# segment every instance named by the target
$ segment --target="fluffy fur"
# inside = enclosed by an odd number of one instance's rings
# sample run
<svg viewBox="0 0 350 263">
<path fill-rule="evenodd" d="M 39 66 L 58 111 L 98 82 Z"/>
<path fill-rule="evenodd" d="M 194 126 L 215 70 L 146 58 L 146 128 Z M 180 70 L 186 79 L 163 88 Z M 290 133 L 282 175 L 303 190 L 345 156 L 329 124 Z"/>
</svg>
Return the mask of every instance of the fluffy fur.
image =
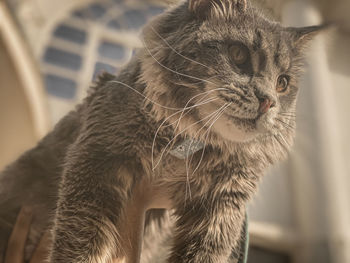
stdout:
<svg viewBox="0 0 350 263">
<path fill-rule="evenodd" d="M 27 249 L 27 258 L 44 229 L 52 229 L 52 249 L 49 262 L 109 262 L 114 258 L 128 258 L 129 262 L 138 262 L 141 249 L 138 241 L 145 232 L 145 242 L 142 256 L 144 261 L 155 262 L 152 247 L 161 240 L 168 240 L 159 246 L 165 251 L 170 250 L 166 260 L 170 263 L 189 262 L 207 263 L 227 262 L 232 251 L 236 251 L 242 227 L 246 204 L 256 191 L 259 180 L 268 166 L 286 156 L 294 137 L 297 82 L 305 45 L 319 28 L 286 28 L 264 17 L 260 12 L 242 0 L 189 0 L 153 20 L 144 30 L 144 46 L 117 77 L 105 73 L 93 87 L 84 102 L 59 122 L 51 133 L 2 172 L 0 179 L 0 254 L 4 252 L 17 212 L 22 205 L 32 206 L 35 214 Z M 194 138 L 205 143 L 205 148 L 184 161 L 168 154 L 169 149 L 186 138 Z M 172 209 L 173 226 L 167 230 L 160 230 L 168 223 L 165 208 Z M 286 78 L 288 86 L 282 93 L 280 88 Z M 155 236 L 154 232 L 161 232 L 165 239 Z"/>
</svg>

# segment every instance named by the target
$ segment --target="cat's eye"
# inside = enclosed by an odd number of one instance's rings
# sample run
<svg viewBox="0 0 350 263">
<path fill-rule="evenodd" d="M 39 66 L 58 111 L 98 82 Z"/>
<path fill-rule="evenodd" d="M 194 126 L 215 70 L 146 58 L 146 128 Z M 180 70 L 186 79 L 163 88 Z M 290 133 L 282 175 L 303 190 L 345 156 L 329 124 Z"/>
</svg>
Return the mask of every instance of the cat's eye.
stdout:
<svg viewBox="0 0 350 263">
<path fill-rule="evenodd" d="M 282 93 L 286 91 L 288 89 L 290 77 L 287 75 L 280 75 L 277 80 L 276 87 L 277 92 Z"/>
<path fill-rule="evenodd" d="M 209 49 L 214 51 L 218 51 L 218 49 L 219 49 L 217 44 L 214 42 L 207 42 L 209 43 L 205 43 L 205 47 Z"/>
<path fill-rule="evenodd" d="M 231 45 L 229 51 L 233 60 L 235 63 L 235 64 L 239 66 L 244 64 L 247 60 L 249 55 L 247 48 L 245 46 L 237 44 L 233 44 L 235 45 Z"/>
</svg>

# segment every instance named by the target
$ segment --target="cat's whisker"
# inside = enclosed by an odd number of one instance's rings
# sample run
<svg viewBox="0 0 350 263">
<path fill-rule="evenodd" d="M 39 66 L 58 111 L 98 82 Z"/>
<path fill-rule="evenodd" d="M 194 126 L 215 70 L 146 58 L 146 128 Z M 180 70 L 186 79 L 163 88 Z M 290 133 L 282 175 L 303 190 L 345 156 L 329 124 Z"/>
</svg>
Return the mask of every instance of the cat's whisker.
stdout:
<svg viewBox="0 0 350 263">
<path fill-rule="evenodd" d="M 184 108 L 178 108 L 165 106 L 158 103 L 149 98 L 134 88 L 127 84 L 123 82 L 116 80 L 111 80 L 110 83 L 115 83 L 120 84 L 132 90 L 139 95 L 145 99 L 158 106 L 169 110 L 173 110 L 180 111 L 184 110 Z M 218 88 L 221 89 L 226 89 L 224 88 Z M 191 107 L 192 109 L 192 106 Z"/>
<path fill-rule="evenodd" d="M 187 200 L 187 189 L 188 187 L 189 191 L 190 198 L 191 200 L 191 195 L 189 179 L 189 164 L 192 160 L 193 155 L 192 155 L 189 163 L 188 158 L 185 159 L 186 177 L 186 193 L 185 200 Z M 220 111 L 228 104 L 225 104 L 221 107 L 212 113 L 215 113 L 210 115 L 214 115 L 209 118 L 209 119 L 196 133 L 194 137 L 196 138 L 200 131 L 209 123 L 219 115 Z M 189 150 L 191 149 L 193 142 L 191 142 L 189 148 L 188 146 L 188 150 L 187 155 L 189 155 Z"/>
<path fill-rule="evenodd" d="M 231 91 L 229 92 L 234 92 L 232 91 L 236 92 L 235 95 L 242 96 L 247 96 L 243 93 L 245 92 L 240 88 L 236 86 L 232 83 L 231 83 L 227 85 L 224 85 L 224 87 L 227 87 L 227 90 Z"/>
<path fill-rule="evenodd" d="M 199 62 L 192 59 L 184 55 L 183 55 L 180 53 L 174 48 L 170 45 L 168 41 L 161 36 L 154 28 L 154 27 L 151 26 L 152 31 L 165 43 L 168 47 L 178 55 L 182 57 L 187 60 L 202 66 L 210 70 L 214 70 L 212 68 Z"/>
<path fill-rule="evenodd" d="M 185 114 L 184 113 L 185 109 L 192 99 L 193 99 L 201 95 L 205 95 L 204 97 L 200 99 L 200 101 L 206 97 L 208 95 L 213 92 L 220 90 L 227 90 L 224 88 L 218 88 L 216 89 L 210 90 L 199 94 L 190 99 L 186 104 L 183 111 L 182 112 L 177 122 L 177 124 L 175 128 L 175 130 L 177 129 L 178 125 L 179 125 L 182 118 Z M 216 101 L 219 98 L 215 98 Z"/>
<path fill-rule="evenodd" d="M 174 130 L 177 130 L 178 127 L 182 118 L 191 112 L 191 110 L 195 108 L 196 107 L 192 107 L 192 108 L 185 112 L 185 110 L 188 110 L 186 109 L 182 110 L 180 116 L 177 120 L 172 123 L 173 125 L 176 121 L 176 124 Z M 196 106 L 200 106 L 206 104 L 207 104 L 214 101 L 219 100 L 219 98 L 212 97 L 202 102 L 196 104 Z"/>
<path fill-rule="evenodd" d="M 171 139 L 165 147 L 164 147 L 162 151 L 159 159 L 156 165 L 154 167 L 153 165 L 153 170 L 158 166 L 165 152 L 170 145 L 172 143 L 173 143 L 178 136 L 193 126 L 197 124 L 210 117 L 214 114 L 216 113 L 216 111 L 214 112 L 200 120 L 186 127 L 186 128 L 182 130 L 174 136 L 172 140 Z"/>
<path fill-rule="evenodd" d="M 205 135 L 204 145 L 203 152 L 202 150 L 202 155 L 201 159 L 203 158 L 204 151 L 206 144 L 206 142 L 208 138 L 209 132 L 211 128 L 215 123 L 222 115 L 226 109 L 230 106 L 231 103 L 227 103 L 224 107 L 215 117 L 215 118 L 207 129 L 203 135 L 204 137 Z M 199 163 L 193 172 L 192 174 L 192 176 L 195 172 L 199 167 L 201 160 L 200 161 Z M 192 159 L 192 157 L 190 161 L 191 163 Z"/>
<path fill-rule="evenodd" d="M 202 119 L 188 126 L 175 135 L 172 140 L 169 141 L 167 145 L 166 145 L 162 151 L 159 159 L 155 166 L 152 167 L 152 171 L 153 169 L 154 171 L 159 164 L 165 152 L 170 145 L 174 142 L 176 138 L 184 132 L 189 129 L 193 126 L 209 118 L 214 114 L 215 114 L 217 110 Z"/>
<path fill-rule="evenodd" d="M 212 123 L 208 128 L 206 132 L 205 131 L 206 135 L 204 142 L 204 146 L 202 150 L 200 160 L 199 160 L 197 165 L 193 171 L 191 175 L 191 177 L 193 176 L 195 172 L 199 169 L 201 163 L 204 157 L 204 153 L 206 148 L 206 145 L 209 134 L 210 129 L 215 122 L 219 119 L 228 106 L 227 104 L 226 107 L 221 110 L 221 112 L 217 112 L 217 114 L 215 114 L 214 119 Z M 186 193 L 185 200 L 187 200 L 187 188 L 189 189 L 190 197 L 191 200 L 191 193 L 189 179 L 190 178 L 189 173 L 189 164 L 192 162 L 193 156 L 192 154 L 190 161 L 188 163 L 188 157 L 185 162 L 186 166 L 186 182 L 187 186 L 186 187 Z M 191 143 L 189 147 L 190 148 L 191 148 L 192 142 Z"/>
<path fill-rule="evenodd" d="M 295 130 L 288 127 L 282 125 L 282 129 L 284 130 L 284 129 L 289 131 L 292 132 Z"/>
<path fill-rule="evenodd" d="M 282 119 L 276 118 L 276 120 L 280 122 L 281 124 L 282 122 L 282 125 L 286 128 L 290 129 L 291 131 L 294 130 L 295 126 L 291 125 L 292 124 L 286 123 L 287 122 L 280 120 Z"/>
<path fill-rule="evenodd" d="M 283 119 L 277 118 L 275 119 L 281 122 L 282 123 L 286 124 L 287 125 L 292 125 L 288 122 L 285 121 L 295 120 L 293 119 L 284 117 Z"/>
<path fill-rule="evenodd" d="M 206 143 L 208 139 L 211 127 L 214 125 L 217 120 L 221 117 L 224 112 L 229 106 L 232 103 L 227 103 L 225 107 L 217 114 L 215 118 L 207 129 L 206 132 L 202 135 L 205 135 L 204 146 L 202 150 L 201 157 L 197 165 L 191 175 L 192 177 L 197 170 L 198 170 L 204 156 L 204 152 L 206 147 Z M 192 155 L 189 163 L 193 162 L 192 161 L 193 155 Z"/>
<path fill-rule="evenodd" d="M 286 120 L 288 122 L 296 123 L 296 120 L 294 116 L 286 116 L 280 115 L 278 116 L 282 118 L 280 119 Z"/>
<path fill-rule="evenodd" d="M 202 81 L 194 82 L 191 83 L 179 82 L 172 81 L 173 84 L 185 86 L 192 88 L 193 86 L 191 85 L 194 85 L 202 83 Z M 216 75 L 214 76 L 209 77 L 205 80 L 209 80 L 217 78 L 221 76 L 222 75 Z"/>
<path fill-rule="evenodd" d="M 179 108 L 169 107 L 162 105 L 152 100 L 134 88 L 127 84 L 123 82 L 115 80 L 112 80 L 108 82 L 120 84 L 128 88 L 129 88 L 139 95 L 146 99 L 147 100 L 160 107 L 171 110 L 174 110 L 179 111 L 177 110 L 181 110 L 184 108 Z"/>
<path fill-rule="evenodd" d="M 152 168 L 154 171 L 154 150 L 156 138 L 159 132 L 159 131 L 163 125 L 167 120 L 171 118 L 177 114 L 178 114 L 183 110 L 180 110 L 172 114 L 163 120 L 163 122 L 161 123 L 157 129 L 153 139 L 151 151 L 151 158 Z"/>
<path fill-rule="evenodd" d="M 215 116 L 214 116 L 211 118 L 205 123 L 203 125 L 196 133 L 195 136 L 196 138 L 197 136 L 201 131 L 202 130 L 207 127 L 207 124 L 211 122 L 214 119 L 220 114 L 222 110 L 226 109 L 231 103 L 226 103 L 220 107 L 216 112 Z"/>
<path fill-rule="evenodd" d="M 281 146 L 285 147 L 285 146 L 278 138 L 276 134 L 273 135 L 275 139 Z"/>
<path fill-rule="evenodd" d="M 204 82 L 209 83 L 213 85 L 217 85 L 216 84 L 208 80 L 199 78 L 197 77 L 182 73 L 176 71 L 166 66 L 157 60 L 154 56 L 150 50 L 147 46 L 145 42 L 143 41 L 144 46 L 147 51 L 152 58 L 162 67 L 168 70 L 173 73 L 177 74 L 181 76 L 187 77 L 189 78 L 198 80 Z"/>
<path fill-rule="evenodd" d="M 295 111 L 289 111 L 287 112 L 279 112 L 279 114 L 292 114 L 296 115 L 297 112 Z"/>
<path fill-rule="evenodd" d="M 219 98 L 211 98 L 207 100 L 193 105 L 188 107 L 188 105 L 190 102 L 192 100 L 201 95 L 205 95 L 204 97 L 200 99 L 200 100 L 206 97 L 208 94 L 218 90 L 223 90 L 226 88 L 219 88 L 207 91 L 206 91 L 196 95 L 189 100 L 188 101 L 182 110 L 180 110 L 169 116 L 165 119 L 164 120 L 157 129 L 153 139 L 152 145 L 152 149 L 151 153 L 152 157 L 151 156 L 152 162 L 152 168 L 154 165 L 154 151 L 155 141 L 159 131 L 166 121 L 177 114 L 181 112 L 181 114 L 179 120 L 176 121 L 165 126 L 166 127 L 172 125 L 176 122 L 177 122 L 176 128 L 174 130 L 177 128 L 180 121 L 181 116 L 184 116 L 190 112 L 193 108 L 209 103 L 218 99 Z M 185 110 L 188 110 L 186 109 L 191 109 L 184 114 L 183 114 Z"/>
<path fill-rule="evenodd" d="M 283 120 L 287 121 L 287 123 L 289 123 L 291 125 L 295 125 L 296 123 L 296 122 L 295 118 L 294 118 L 283 116 Z"/>
<path fill-rule="evenodd" d="M 279 134 L 274 134 L 274 137 L 280 145 L 286 149 L 288 149 L 288 144 L 284 138 L 284 137 Z M 279 140 L 280 137 L 284 142 L 284 143 Z"/>
<path fill-rule="evenodd" d="M 281 117 L 283 119 L 296 121 L 297 116 L 295 114 L 281 113 L 277 113 L 277 115 Z"/>
<path fill-rule="evenodd" d="M 291 117 L 289 118 L 295 121 L 296 121 L 297 118 L 300 121 L 306 121 L 310 119 L 310 116 L 307 116 L 307 114 L 303 114 L 302 112 L 300 113 L 301 112 L 296 113 L 295 111 L 293 112 L 286 112 L 278 113 L 279 115 L 285 117 L 283 118 L 287 117 Z"/>
<path fill-rule="evenodd" d="M 276 143 L 276 139 L 275 141 L 272 137 L 271 141 L 273 146 L 272 148 L 274 152 L 275 156 L 278 156 L 277 152 L 276 148 L 277 150 Z"/>
<path fill-rule="evenodd" d="M 283 140 L 285 144 L 285 148 L 288 149 L 289 145 L 289 144 L 282 135 L 279 134 L 278 136 Z"/>
<path fill-rule="evenodd" d="M 154 164 L 154 151 L 155 141 L 158 134 L 162 126 L 165 127 L 170 126 L 179 121 L 177 120 L 167 125 L 163 126 L 165 122 L 177 114 L 181 113 L 181 114 L 187 109 L 191 110 L 196 107 L 209 103 L 213 101 L 218 100 L 218 98 L 212 98 L 205 101 L 191 106 L 186 108 L 183 109 L 185 110 L 180 110 L 172 114 L 163 120 L 163 121 L 159 126 L 157 129 L 153 139 L 151 154 L 152 154 L 151 163 L 152 161 L 152 168 Z M 187 114 L 189 111 L 185 113 Z M 175 128 L 174 130 L 176 130 Z M 177 129 L 177 126 L 176 127 Z"/>
<path fill-rule="evenodd" d="M 218 100 L 220 98 L 212 98 L 208 99 L 202 102 L 196 104 L 192 106 L 185 109 L 186 111 L 183 116 L 183 117 L 190 113 L 193 108 L 194 110 L 194 108 L 202 105 L 207 104 L 214 101 Z M 168 124 L 163 126 L 164 127 L 168 127 L 173 125 L 178 122 L 178 119 Z M 177 112 L 175 113 L 181 113 L 185 110 L 181 110 Z M 177 126 L 173 129 L 176 130 Z"/>
<path fill-rule="evenodd" d="M 291 114 L 296 115 L 296 112 L 279 112 L 279 114 Z"/>
<path fill-rule="evenodd" d="M 295 119 L 296 115 L 297 114 L 289 113 L 279 113 L 277 114 L 281 116 L 294 117 Z"/>
</svg>

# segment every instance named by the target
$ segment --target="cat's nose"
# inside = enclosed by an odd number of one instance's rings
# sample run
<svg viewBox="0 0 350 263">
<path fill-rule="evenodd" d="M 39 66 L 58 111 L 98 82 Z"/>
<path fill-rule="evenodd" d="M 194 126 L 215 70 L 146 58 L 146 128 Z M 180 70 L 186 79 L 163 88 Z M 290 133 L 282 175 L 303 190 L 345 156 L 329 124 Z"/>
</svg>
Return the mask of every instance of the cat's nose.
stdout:
<svg viewBox="0 0 350 263">
<path fill-rule="evenodd" d="M 258 98 L 260 103 L 258 111 L 259 111 L 259 113 L 263 114 L 267 112 L 268 112 L 269 109 L 275 106 L 276 103 L 274 101 L 267 97 L 263 97 L 265 98 Z"/>
<path fill-rule="evenodd" d="M 258 88 L 257 87 L 254 91 L 255 94 L 259 102 L 259 108 L 258 110 L 259 114 L 263 114 L 269 111 L 269 109 L 275 107 L 276 105 L 276 100 L 271 95 L 266 92 L 265 92 Z"/>
</svg>

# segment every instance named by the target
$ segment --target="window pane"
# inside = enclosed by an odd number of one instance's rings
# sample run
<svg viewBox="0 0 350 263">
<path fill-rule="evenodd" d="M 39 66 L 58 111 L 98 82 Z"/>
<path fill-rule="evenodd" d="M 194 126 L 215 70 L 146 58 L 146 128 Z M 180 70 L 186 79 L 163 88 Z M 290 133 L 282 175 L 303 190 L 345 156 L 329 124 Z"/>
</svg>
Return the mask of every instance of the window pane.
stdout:
<svg viewBox="0 0 350 263">
<path fill-rule="evenodd" d="M 67 68 L 74 70 L 79 70 L 81 66 L 82 62 L 82 57 L 76 54 L 51 47 L 49 47 L 46 51 L 44 55 L 44 61 L 48 63 Z"/>
<path fill-rule="evenodd" d="M 122 60 L 125 56 L 125 49 L 122 45 L 115 43 L 106 42 L 102 42 L 99 47 L 99 54 L 104 57 L 116 60 Z"/>
<path fill-rule="evenodd" d="M 75 97 L 76 91 L 76 82 L 70 79 L 50 74 L 46 74 L 48 75 L 45 75 L 45 81 L 47 92 L 52 95 L 63 98 L 67 99 L 71 99 Z"/>
<path fill-rule="evenodd" d="M 69 26 L 64 25 L 60 25 L 55 29 L 54 34 L 56 37 L 61 38 L 65 40 L 81 44 L 84 44 L 86 41 L 86 32 L 79 29 L 74 28 Z"/>
</svg>

